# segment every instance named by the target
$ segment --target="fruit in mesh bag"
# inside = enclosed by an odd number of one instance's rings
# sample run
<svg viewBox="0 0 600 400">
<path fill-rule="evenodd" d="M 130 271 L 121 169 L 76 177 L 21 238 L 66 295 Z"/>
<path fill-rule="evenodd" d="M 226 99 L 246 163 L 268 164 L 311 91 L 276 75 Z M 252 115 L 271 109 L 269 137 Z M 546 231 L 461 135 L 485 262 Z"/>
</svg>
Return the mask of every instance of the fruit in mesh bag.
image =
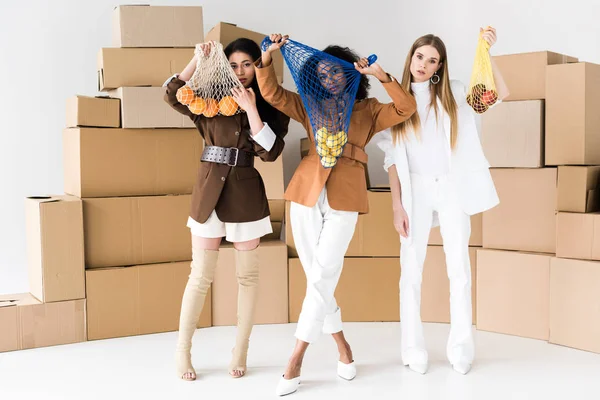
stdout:
<svg viewBox="0 0 600 400">
<path fill-rule="evenodd" d="M 490 107 L 482 101 L 481 98 L 475 98 L 472 103 L 471 106 L 476 113 L 481 114 L 485 112 Z"/>
<path fill-rule="evenodd" d="M 321 160 L 320 159 L 322 165 L 327 168 L 329 167 L 333 167 L 336 163 L 337 162 L 337 158 L 331 155 L 329 155 L 322 157 Z"/>
<path fill-rule="evenodd" d="M 326 143 L 328 148 L 332 149 L 343 146 L 347 143 L 347 136 L 345 132 L 344 131 L 340 131 L 334 135 L 330 135 L 327 139 Z"/>
<path fill-rule="evenodd" d="M 219 110 L 221 114 L 226 116 L 230 116 L 234 115 L 237 111 L 238 107 L 238 105 L 235 101 L 232 96 L 225 96 L 219 101 L 218 106 Z"/>
<path fill-rule="evenodd" d="M 201 114 L 205 111 L 206 107 L 206 101 L 200 97 L 195 97 L 188 105 L 189 110 L 194 114 L 196 115 L 200 115 Z"/>
<path fill-rule="evenodd" d="M 316 138 L 316 142 L 320 144 L 325 144 L 329 135 L 327 128 L 323 127 L 317 131 Z"/>
<path fill-rule="evenodd" d="M 210 98 L 206 100 L 206 107 L 204 111 L 203 110 L 203 115 L 210 118 L 215 116 L 218 114 L 219 110 L 218 104 L 215 99 Z"/>
<path fill-rule="evenodd" d="M 498 99 L 498 95 L 496 91 L 492 90 L 487 90 L 481 95 L 481 99 L 483 103 L 489 106 L 495 104 Z"/>
<path fill-rule="evenodd" d="M 185 105 L 189 105 L 194 99 L 195 96 L 193 90 L 188 86 L 183 86 L 178 89 L 178 90 L 176 94 L 176 97 L 179 102 Z"/>
<path fill-rule="evenodd" d="M 343 147 L 341 146 L 335 148 L 330 150 L 330 154 L 335 157 L 339 157 L 342 153 L 343 151 Z"/>
<path fill-rule="evenodd" d="M 323 144 L 321 144 L 317 143 L 316 148 L 317 153 L 320 157 L 324 157 L 329 155 L 330 153 L 329 149 Z"/>
</svg>

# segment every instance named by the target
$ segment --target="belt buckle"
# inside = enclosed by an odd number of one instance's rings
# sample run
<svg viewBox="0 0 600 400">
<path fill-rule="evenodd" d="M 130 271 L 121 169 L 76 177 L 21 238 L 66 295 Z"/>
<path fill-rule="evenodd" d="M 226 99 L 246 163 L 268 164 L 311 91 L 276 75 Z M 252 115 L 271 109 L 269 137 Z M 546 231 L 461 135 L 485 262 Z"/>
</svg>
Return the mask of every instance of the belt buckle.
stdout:
<svg viewBox="0 0 600 400">
<path fill-rule="evenodd" d="M 235 150 L 235 158 L 233 162 L 234 163 L 230 163 L 230 157 L 228 157 L 227 161 L 227 165 L 233 167 L 237 166 L 238 159 L 239 155 L 239 149 L 237 148 L 231 148 L 228 150 Z"/>
</svg>

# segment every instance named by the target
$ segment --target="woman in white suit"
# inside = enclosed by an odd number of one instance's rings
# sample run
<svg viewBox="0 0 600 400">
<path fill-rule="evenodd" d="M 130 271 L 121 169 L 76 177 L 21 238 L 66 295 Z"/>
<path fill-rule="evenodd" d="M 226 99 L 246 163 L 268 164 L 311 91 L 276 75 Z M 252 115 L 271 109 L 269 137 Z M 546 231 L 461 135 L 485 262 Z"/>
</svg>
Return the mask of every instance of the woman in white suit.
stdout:
<svg viewBox="0 0 600 400">
<path fill-rule="evenodd" d="M 420 312 L 422 271 L 431 227 L 440 225 L 450 284 L 451 328 L 447 346 L 447 358 L 457 372 L 467 374 L 475 357 L 472 330 L 471 273 L 468 248 L 470 233 L 470 216 L 494 207 L 499 201 L 489 170 L 489 164 L 484 155 L 476 128 L 473 110 L 467 103 L 465 84 L 449 80 L 446 48 L 441 39 L 433 35 L 426 35 L 416 40 L 407 57 L 403 75 L 402 86 L 414 95 L 417 103 L 417 112 L 408 120 L 379 135 L 378 145 L 386 154 L 384 168 L 388 171 L 393 202 L 394 224 L 401 237 L 400 316 L 401 320 L 403 364 L 420 373 L 426 373 L 428 366 L 428 355 L 425 347 Z M 501 77 L 495 67 L 494 76 L 501 100 L 508 94 Z M 497 41 L 494 28 L 488 28 L 480 33 L 491 46 Z"/>
</svg>

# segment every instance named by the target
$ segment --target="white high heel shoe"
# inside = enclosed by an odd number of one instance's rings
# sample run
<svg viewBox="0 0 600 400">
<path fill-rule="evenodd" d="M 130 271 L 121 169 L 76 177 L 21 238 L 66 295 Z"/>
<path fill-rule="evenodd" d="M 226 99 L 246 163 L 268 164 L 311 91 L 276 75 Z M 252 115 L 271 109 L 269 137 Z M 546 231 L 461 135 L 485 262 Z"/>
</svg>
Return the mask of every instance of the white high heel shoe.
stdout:
<svg viewBox="0 0 600 400">
<path fill-rule="evenodd" d="M 351 364 L 346 364 L 338 360 L 337 371 L 338 376 L 346 380 L 352 380 L 356 377 L 357 373 L 356 366 L 354 360 Z"/>
<path fill-rule="evenodd" d="M 452 365 L 454 370 L 459 373 L 463 375 L 466 375 L 471 369 L 471 364 L 459 362 L 459 363 L 454 364 Z"/>
<path fill-rule="evenodd" d="M 427 372 L 428 368 L 428 364 L 426 363 L 408 363 L 410 364 L 405 364 L 405 366 L 408 366 L 411 370 L 420 374 L 424 374 Z"/>
<path fill-rule="evenodd" d="M 294 393 L 298 390 L 300 383 L 300 377 L 293 378 L 288 380 L 282 376 L 280 379 L 276 389 L 276 394 L 279 396 L 283 396 Z"/>
</svg>

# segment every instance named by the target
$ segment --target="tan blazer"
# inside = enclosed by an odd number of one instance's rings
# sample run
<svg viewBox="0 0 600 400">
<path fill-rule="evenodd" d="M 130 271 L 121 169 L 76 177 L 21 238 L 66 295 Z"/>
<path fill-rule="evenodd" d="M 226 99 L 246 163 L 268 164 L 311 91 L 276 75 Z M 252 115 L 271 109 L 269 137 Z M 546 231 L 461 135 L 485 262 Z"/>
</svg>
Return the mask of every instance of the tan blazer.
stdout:
<svg viewBox="0 0 600 400">
<path fill-rule="evenodd" d="M 407 120 L 416 111 L 416 103 L 413 97 L 405 91 L 395 79 L 389 83 L 382 83 L 394 103 L 383 104 L 373 97 L 354 103 L 348 134 L 348 142 L 341 157 L 333 168 L 324 168 L 321 164 L 315 148 L 313 130 L 299 94 L 288 91 L 279 85 L 272 64 L 264 67 L 258 64 L 255 67 L 257 81 L 264 99 L 274 107 L 302 124 L 307 132 L 311 145 L 308 155 L 302 159 L 291 180 L 285 193 L 285 199 L 310 207 L 315 205 L 322 190 L 326 185 L 329 204 L 333 209 L 341 211 L 355 211 L 363 214 L 368 213 L 367 189 L 364 168 L 367 158 L 364 148 L 376 133 Z"/>
</svg>

